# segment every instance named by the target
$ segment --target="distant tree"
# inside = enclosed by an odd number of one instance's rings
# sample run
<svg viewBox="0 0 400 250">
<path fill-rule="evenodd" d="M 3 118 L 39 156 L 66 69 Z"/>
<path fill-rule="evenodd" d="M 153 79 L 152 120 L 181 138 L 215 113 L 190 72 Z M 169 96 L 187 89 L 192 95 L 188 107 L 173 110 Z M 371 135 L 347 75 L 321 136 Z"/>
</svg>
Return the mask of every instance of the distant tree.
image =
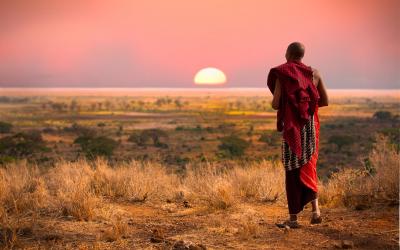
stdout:
<svg viewBox="0 0 400 250">
<path fill-rule="evenodd" d="M 231 122 L 227 122 L 220 124 L 218 127 L 218 129 L 225 131 L 228 130 L 228 131 L 234 129 L 236 126 L 236 124 Z"/>
<path fill-rule="evenodd" d="M 229 135 L 231 136 L 227 136 L 220 139 L 221 143 L 218 147 L 218 148 L 226 153 L 228 153 L 228 156 L 231 156 L 236 157 L 244 155 L 246 149 L 249 147 L 250 143 L 247 141 L 239 137 L 234 135 Z"/>
<path fill-rule="evenodd" d="M 181 109 L 183 106 L 182 102 L 178 99 L 177 98 L 174 102 L 176 107 L 179 109 Z"/>
<path fill-rule="evenodd" d="M 97 104 L 95 103 L 91 103 L 90 106 L 90 110 L 92 111 L 96 111 L 97 107 Z"/>
<path fill-rule="evenodd" d="M 64 111 L 65 105 L 62 103 L 51 103 L 51 108 L 55 111 L 60 112 Z"/>
<path fill-rule="evenodd" d="M 0 133 L 2 134 L 6 133 L 10 133 L 12 129 L 12 127 L 13 127 L 11 123 L 3 122 L 0 121 Z"/>
<path fill-rule="evenodd" d="M 118 145 L 118 143 L 114 140 L 110 138 L 103 136 L 96 137 L 86 136 L 81 136 L 77 138 L 76 138 L 74 142 L 75 144 L 79 144 L 81 146 L 81 150 L 85 153 L 86 157 L 90 159 L 93 159 L 99 156 L 111 157 L 113 153 L 113 152 Z"/>
<path fill-rule="evenodd" d="M 391 112 L 387 111 L 378 111 L 374 113 L 373 117 L 379 120 L 389 120 L 393 117 L 392 116 Z"/>
<path fill-rule="evenodd" d="M 344 145 L 345 146 L 354 144 L 355 140 L 353 137 L 345 135 L 332 135 L 334 136 L 330 136 L 328 140 L 328 143 L 331 143 L 336 145 L 338 149 L 340 152 Z"/>
<path fill-rule="evenodd" d="M 66 132 L 72 132 L 77 134 L 81 136 L 91 136 L 91 137 L 95 136 L 96 132 L 95 130 L 88 127 L 83 126 L 76 123 L 74 123 L 69 127 L 65 127 L 62 129 Z"/>
<path fill-rule="evenodd" d="M 140 133 L 135 133 L 131 135 L 128 139 L 128 141 L 133 142 L 140 146 L 144 146 L 148 144 L 151 141 L 153 145 L 157 147 L 168 147 L 166 146 L 168 145 L 161 141 L 162 137 L 164 139 L 168 137 L 166 133 L 163 131 L 159 129 L 147 129 L 145 130 L 144 130 Z"/>
<path fill-rule="evenodd" d="M 78 109 L 78 103 L 75 99 L 73 100 L 72 100 L 69 106 L 70 111 L 77 111 Z"/>
<path fill-rule="evenodd" d="M 122 136 L 123 132 L 123 125 L 119 125 L 117 132 L 117 136 Z"/>
<path fill-rule="evenodd" d="M 128 139 L 128 141 L 136 144 L 140 146 L 141 146 L 145 145 L 141 142 L 140 133 L 136 133 L 136 132 L 132 134 L 131 134 Z"/>
<path fill-rule="evenodd" d="M 249 129 L 247 133 L 248 136 L 252 136 L 254 131 L 254 125 L 251 124 L 249 127 Z"/>
<path fill-rule="evenodd" d="M 109 101 L 107 101 L 109 100 L 105 101 L 104 105 L 107 111 L 108 111 L 112 110 L 113 106 L 113 104 Z"/>
<path fill-rule="evenodd" d="M 155 102 L 155 104 L 157 107 L 161 107 L 163 105 L 167 103 L 166 99 L 162 98 L 158 98 Z"/>
</svg>

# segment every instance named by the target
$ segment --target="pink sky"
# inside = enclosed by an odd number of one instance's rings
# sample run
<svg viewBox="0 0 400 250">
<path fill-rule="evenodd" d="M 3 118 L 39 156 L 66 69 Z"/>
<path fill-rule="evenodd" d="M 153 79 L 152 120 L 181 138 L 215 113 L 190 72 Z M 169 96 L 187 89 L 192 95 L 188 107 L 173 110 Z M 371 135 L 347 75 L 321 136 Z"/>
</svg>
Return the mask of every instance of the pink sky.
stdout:
<svg viewBox="0 0 400 250">
<path fill-rule="evenodd" d="M 193 77 L 198 70 L 205 67 L 217 67 L 226 73 L 228 80 L 227 87 L 264 87 L 268 68 L 284 62 L 285 49 L 291 41 L 302 41 L 306 46 L 305 63 L 319 69 L 329 88 L 398 88 L 400 81 L 399 69 L 400 45 L 400 0 L 305 0 L 301 1 L 283 0 L 97 0 L 0 0 L 0 87 L 190 87 L 194 86 Z"/>
</svg>

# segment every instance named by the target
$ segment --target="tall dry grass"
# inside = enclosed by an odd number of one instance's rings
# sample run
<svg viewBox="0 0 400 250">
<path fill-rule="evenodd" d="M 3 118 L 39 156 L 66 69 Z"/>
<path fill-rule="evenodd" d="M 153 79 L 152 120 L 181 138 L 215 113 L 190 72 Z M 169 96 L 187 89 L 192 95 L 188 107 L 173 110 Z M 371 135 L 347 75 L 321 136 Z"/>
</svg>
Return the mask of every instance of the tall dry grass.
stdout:
<svg viewBox="0 0 400 250">
<path fill-rule="evenodd" d="M 156 163 L 134 161 L 111 167 L 106 161 L 98 160 L 91 162 L 82 160 L 75 162 L 60 161 L 53 168 L 45 169 L 22 162 L 16 163 L 0 168 L 0 245 L 11 248 L 18 245 L 18 237 L 35 228 L 35 219 L 41 216 L 66 216 L 81 220 L 92 220 L 96 218 L 108 220 L 114 225 L 107 237 L 111 240 L 118 240 L 126 233 L 125 224 L 112 209 L 110 202 L 114 201 L 162 203 L 166 201 L 185 202 L 195 206 L 203 206 L 211 210 L 228 209 L 242 202 L 273 202 L 284 199 L 284 170 L 280 164 L 267 161 L 243 164 L 231 163 L 188 165 L 183 176 L 172 173 L 163 165 Z M 373 169 L 363 170 L 345 169 L 333 175 L 327 183 L 322 183 L 320 187 L 320 200 L 323 205 L 356 207 L 361 205 L 366 206 L 382 202 L 394 204 L 399 204 L 399 154 L 385 138 L 379 136 L 369 156 L 369 160 Z M 252 226 L 244 226 L 244 231 L 251 231 Z"/>
<path fill-rule="evenodd" d="M 360 170 L 350 169 L 345 169 L 333 175 L 328 182 L 320 186 L 319 200 L 323 205 L 332 206 L 343 206 L 359 208 L 369 207 L 377 203 L 399 204 L 399 171 L 400 157 L 394 146 L 388 142 L 386 137 L 378 136 L 371 152 L 368 157 L 370 164 L 369 168 Z"/>
<path fill-rule="evenodd" d="M 192 166 L 188 168 L 186 177 L 183 180 L 183 187 L 187 194 L 189 199 L 195 202 L 202 203 L 213 209 L 225 209 L 233 206 L 243 200 L 266 201 L 276 201 L 281 197 L 284 192 L 283 177 L 284 172 L 282 167 L 271 162 L 265 161 L 259 163 L 250 163 L 245 166 L 240 166 L 235 163 L 231 163 L 228 167 L 209 163 L 198 166 Z"/>
</svg>

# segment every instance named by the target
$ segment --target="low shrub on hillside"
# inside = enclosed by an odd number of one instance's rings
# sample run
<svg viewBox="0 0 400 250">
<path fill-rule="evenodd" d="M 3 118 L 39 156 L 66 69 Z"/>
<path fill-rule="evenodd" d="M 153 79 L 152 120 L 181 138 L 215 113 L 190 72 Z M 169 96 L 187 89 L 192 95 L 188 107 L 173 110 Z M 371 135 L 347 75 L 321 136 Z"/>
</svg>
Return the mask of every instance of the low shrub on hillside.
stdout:
<svg viewBox="0 0 400 250">
<path fill-rule="evenodd" d="M 100 156 L 107 157 L 111 157 L 113 153 L 113 152 L 118 145 L 118 142 L 108 137 L 102 136 L 97 137 L 87 136 L 81 136 L 76 139 L 75 139 L 74 143 L 81 145 L 81 149 L 89 159 L 95 159 L 95 158 Z"/>
<path fill-rule="evenodd" d="M 374 113 L 373 117 L 378 120 L 388 120 L 392 119 L 392 115 L 391 112 L 387 111 L 378 111 Z"/>
<path fill-rule="evenodd" d="M 27 158 L 38 152 L 48 151 L 48 149 L 45 145 L 45 143 L 39 131 L 29 131 L 17 133 L 13 135 L 7 136 L 0 139 L 0 157 L 6 157 L 18 159 L 19 158 Z"/>
<path fill-rule="evenodd" d="M 4 122 L 0 121 L 0 133 L 4 134 L 5 133 L 10 133 L 12 129 L 12 127 L 13 127 L 11 123 Z"/>
<path fill-rule="evenodd" d="M 158 147 L 166 148 L 169 146 L 164 142 L 168 136 L 165 131 L 158 129 L 148 129 L 144 130 L 139 133 L 134 133 L 129 136 L 128 141 L 135 143 L 139 146 L 144 146 L 149 145 L 150 141 L 151 142 L 153 146 Z"/>
<path fill-rule="evenodd" d="M 231 136 L 227 136 L 220 139 L 221 143 L 218 147 L 222 152 L 225 156 L 232 157 L 238 157 L 244 155 L 246 149 L 250 146 L 249 142 L 239 137 L 234 135 L 229 135 Z"/>
</svg>

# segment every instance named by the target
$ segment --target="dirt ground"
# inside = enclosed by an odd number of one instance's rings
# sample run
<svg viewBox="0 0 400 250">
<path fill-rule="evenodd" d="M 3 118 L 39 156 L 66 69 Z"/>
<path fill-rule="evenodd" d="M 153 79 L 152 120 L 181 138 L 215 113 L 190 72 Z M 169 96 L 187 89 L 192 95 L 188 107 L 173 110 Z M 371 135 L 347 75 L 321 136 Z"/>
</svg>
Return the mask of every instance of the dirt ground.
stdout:
<svg viewBox="0 0 400 250">
<path fill-rule="evenodd" d="M 310 208 L 306 208 L 300 217 L 301 228 L 287 230 L 276 228 L 275 223 L 286 220 L 286 207 L 282 204 L 243 203 L 227 210 L 211 211 L 185 203 L 181 204 L 167 203 L 160 205 L 141 203 L 110 203 L 114 211 L 121 215 L 119 221 L 115 223 L 106 222 L 100 219 L 88 222 L 80 221 L 67 217 L 53 218 L 40 217 L 35 223 L 33 230 L 20 230 L 20 237 L 17 248 L 32 249 L 182 249 L 329 249 L 342 248 L 365 249 L 398 249 L 399 245 L 398 229 L 399 225 L 398 206 L 368 209 L 364 210 L 334 209 L 322 208 L 324 222 L 319 225 L 309 225 L 309 219 L 311 215 Z"/>
</svg>

